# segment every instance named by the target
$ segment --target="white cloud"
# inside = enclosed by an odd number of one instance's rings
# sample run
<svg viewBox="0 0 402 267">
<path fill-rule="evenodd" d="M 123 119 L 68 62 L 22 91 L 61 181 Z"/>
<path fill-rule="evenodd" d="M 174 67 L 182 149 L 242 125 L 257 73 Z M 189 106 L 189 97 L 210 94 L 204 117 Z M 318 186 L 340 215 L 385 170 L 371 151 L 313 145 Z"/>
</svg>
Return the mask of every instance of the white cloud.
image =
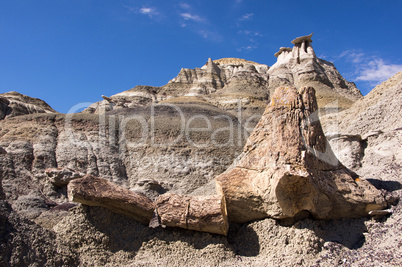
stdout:
<svg viewBox="0 0 402 267">
<path fill-rule="evenodd" d="M 160 18 L 161 16 L 160 11 L 159 13 L 155 7 L 152 7 L 144 6 L 140 8 L 136 7 L 129 6 L 125 6 L 125 8 L 127 8 L 130 13 L 146 15 L 151 19 L 156 17 Z"/>
<path fill-rule="evenodd" d="M 246 30 L 239 30 L 237 33 L 242 36 L 241 37 L 240 40 L 242 40 L 242 45 L 244 45 L 237 49 L 237 51 L 242 52 L 249 52 L 253 50 L 258 48 L 259 45 L 258 40 L 260 39 L 258 38 L 263 36 L 260 32 L 256 31 Z"/>
<path fill-rule="evenodd" d="M 178 4 L 183 9 L 187 9 L 178 15 L 182 18 L 179 22 L 180 27 L 185 28 L 194 33 L 197 34 L 203 38 L 208 41 L 217 42 L 217 43 L 222 42 L 223 36 L 216 29 L 216 27 L 212 27 L 210 22 L 207 18 L 190 11 L 194 9 L 190 5 L 185 3 Z"/>
<path fill-rule="evenodd" d="M 395 74 L 400 71 L 402 71 L 402 65 L 390 64 L 386 64 L 381 58 L 377 58 L 368 62 L 368 64 L 360 71 L 360 75 L 356 78 L 356 80 L 361 81 L 366 81 L 378 83 L 382 82 L 386 80 Z"/>
<path fill-rule="evenodd" d="M 366 57 L 367 56 L 363 53 L 357 50 L 345 50 L 347 51 L 343 51 L 339 57 L 341 58 L 345 58 L 344 57 L 349 61 L 353 62 L 354 63 L 360 63 L 364 61 Z"/>
<path fill-rule="evenodd" d="M 376 85 L 388 79 L 395 74 L 400 71 L 402 71 L 402 65 L 395 64 L 391 64 L 386 62 L 381 58 L 375 56 L 371 56 L 364 53 L 359 50 L 346 50 L 339 55 L 339 58 L 343 58 L 347 61 L 352 63 L 355 69 L 354 75 L 353 79 L 357 81 L 367 82 L 372 86 Z"/>
<path fill-rule="evenodd" d="M 256 44 L 250 44 L 248 45 L 247 45 L 237 49 L 238 52 L 249 52 L 253 50 L 258 48 L 258 45 Z"/>
<path fill-rule="evenodd" d="M 197 22 L 205 22 L 205 19 L 199 16 L 199 15 L 188 13 L 181 13 L 180 16 L 185 20 L 191 20 Z"/>
<path fill-rule="evenodd" d="M 147 15 L 152 18 L 153 17 L 160 14 L 159 13 L 156 9 L 157 8 L 151 7 L 143 7 L 139 9 L 139 13 L 144 14 L 142 15 Z"/>
<path fill-rule="evenodd" d="M 243 15 L 242 15 L 239 20 L 242 21 L 248 20 L 252 18 L 254 15 L 254 13 L 247 13 Z"/>
</svg>

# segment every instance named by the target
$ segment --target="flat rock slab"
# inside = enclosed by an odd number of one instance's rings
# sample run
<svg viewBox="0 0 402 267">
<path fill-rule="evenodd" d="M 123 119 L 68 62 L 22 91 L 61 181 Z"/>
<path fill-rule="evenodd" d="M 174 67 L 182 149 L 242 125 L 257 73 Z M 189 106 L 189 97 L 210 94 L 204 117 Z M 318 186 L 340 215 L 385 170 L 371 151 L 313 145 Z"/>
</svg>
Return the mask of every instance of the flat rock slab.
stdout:
<svg viewBox="0 0 402 267">
<path fill-rule="evenodd" d="M 303 42 L 304 41 L 310 42 L 311 44 L 312 40 L 312 38 L 311 40 L 313 33 L 312 33 L 309 35 L 298 37 L 291 41 L 292 44 L 299 44 Z"/>
</svg>

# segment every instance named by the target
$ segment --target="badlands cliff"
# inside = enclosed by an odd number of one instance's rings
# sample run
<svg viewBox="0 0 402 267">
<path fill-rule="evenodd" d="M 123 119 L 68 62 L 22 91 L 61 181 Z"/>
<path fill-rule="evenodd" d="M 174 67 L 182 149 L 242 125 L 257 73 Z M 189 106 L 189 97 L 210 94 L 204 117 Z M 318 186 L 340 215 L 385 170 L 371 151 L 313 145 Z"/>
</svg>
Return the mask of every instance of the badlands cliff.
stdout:
<svg viewBox="0 0 402 267">
<path fill-rule="evenodd" d="M 124 108 L 139 106 L 147 106 L 153 103 L 199 103 L 210 104 L 227 111 L 236 110 L 240 107 L 248 111 L 246 115 L 262 114 L 275 89 L 280 86 L 295 86 L 299 88 L 306 86 L 313 86 L 317 93 L 317 100 L 320 108 L 325 108 L 328 112 L 340 110 L 350 107 L 352 103 L 363 96 L 353 83 L 346 81 L 337 70 L 333 64 L 317 57 L 312 46 L 312 35 L 293 39 L 293 48 L 281 48 L 275 55 L 278 61 L 272 66 L 235 58 L 226 58 L 215 60 L 210 59 L 200 68 L 190 69 L 182 68 L 177 76 L 161 87 L 139 86 L 109 97 L 103 96 L 104 100 L 90 106 L 85 112 L 93 113 L 104 112 Z"/>
<path fill-rule="evenodd" d="M 0 95 L 0 264 L 6 266 L 94 266 L 144 266 L 173 265 L 215 266 L 286 265 L 324 266 L 345 264 L 352 266 L 399 266 L 402 262 L 402 240 L 401 236 L 402 204 L 397 200 L 402 196 L 401 111 L 402 74 L 398 73 L 363 98 L 353 83 L 346 82 L 332 64 L 316 57 L 310 35 L 293 40 L 293 48 L 281 48 L 277 54 L 277 63 L 271 66 L 234 58 L 210 60 L 201 68 L 181 70 L 178 75 L 162 87 L 141 86 L 103 99 L 80 114 L 58 114 L 43 101 L 12 92 Z M 229 218 L 229 229 L 224 225 L 222 232 L 228 235 L 199 232 L 209 228 L 199 228 L 199 217 L 189 214 L 192 205 L 203 211 L 207 199 L 219 204 L 212 212 L 217 226 L 226 215 L 221 210 L 226 204 Z M 92 193 L 92 203 L 77 204 L 71 192 L 83 176 L 98 177 L 101 190 L 89 190 L 82 186 L 84 194 Z M 184 208 L 176 214 L 183 229 L 144 226 L 150 218 L 159 225 L 176 223 L 174 216 L 166 218 L 163 214 L 172 214 L 169 199 L 173 199 Z M 138 221 L 120 210 L 125 206 L 137 213 L 137 209 L 126 203 L 145 206 L 143 220 Z M 98 206 L 99 197 L 111 197 L 117 201 Z M 129 195 L 143 199 L 142 203 L 126 201 Z M 89 189 L 97 189 L 95 182 L 88 182 Z M 161 211 L 152 214 L 156 202 Z M 217 198 L 215 184 L 222 195 Z M 189 218 L 196 223 L 189 228 Z"/>
</svg>

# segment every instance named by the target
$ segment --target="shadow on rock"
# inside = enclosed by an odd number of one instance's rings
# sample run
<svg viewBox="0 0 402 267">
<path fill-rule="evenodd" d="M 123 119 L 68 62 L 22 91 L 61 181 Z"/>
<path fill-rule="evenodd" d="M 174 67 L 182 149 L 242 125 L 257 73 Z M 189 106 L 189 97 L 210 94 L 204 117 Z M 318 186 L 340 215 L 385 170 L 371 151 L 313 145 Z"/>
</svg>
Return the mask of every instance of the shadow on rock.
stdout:
<svg viewBox="0 0 402 267">
<path fill-rule="evenodd" d="M 397 190 L 402 189 L 402 185 L 400 182 L 396 181 L 385 181 L 377 179 L 369 178 L 367 179 L 365 179 L 369 182 L 375 187 L 380 190 L 382 189 L 387 191 L 392 192 Z"/>
</svg>

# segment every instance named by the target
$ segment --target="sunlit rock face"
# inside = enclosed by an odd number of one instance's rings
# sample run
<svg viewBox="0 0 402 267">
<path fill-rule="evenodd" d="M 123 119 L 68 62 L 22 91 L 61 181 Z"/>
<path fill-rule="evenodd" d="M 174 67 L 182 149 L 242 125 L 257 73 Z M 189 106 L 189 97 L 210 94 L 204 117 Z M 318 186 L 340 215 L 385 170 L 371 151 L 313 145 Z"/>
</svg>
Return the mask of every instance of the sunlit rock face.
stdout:
<svg viewBox="0 0 402 267">
<path fill-rule="evenodd" d="M 45 101 L 35 98 L 33 98 L 13 91 L 6 93 L 0 94 L 0 120 L 7 117 L 11 117 L 29 114 L 42 113 L 55 113 L 56 111 L 51 108 Z"/>
<path fill-rule="evenodd" d="M 401 148 L 402 140 L 402 110 L 401 106 L 402 98 L 402 72 L 399 72 L 373 89 L 369 94 L 354 103 L 351 108 L 337 114 L 332 114 L 325 116 L 321 119 L 325 133 L 336 155 L 342 163 L 360 175 L 372 179 L 377 179 L 385 183 L 388 183 L 387 188 L 397 189 L 401 188 L 395 181 L 401 182 L 402 172 L 402 152 Z"/>
<path fill-rule="evenodd" d="M 225 110 L 236 110 L 240 108 L 244 110 L 248 110 L 253 113 L 262 114 L 266 104 L 269 102 L 268 79 L 267 72 L 269 68 L 267 65 L 236 58 L 225 58 L 217 60 L 213 60 L 209 58 L 205 65 L 200 68 L 190 69 L 186 68 L 182 68 L 176 77 L 171 80 L 165 85 L 161 87 L 143 86 L 137 86 L 131 89 L 109 97 L 102 96 L 104 100 L 93 104 L 84 111 L 88 113 L 102 113 L 124 108 L 131 108 L 137 106 L 148 106 L 152 104 L 163 103 L 175 104 L 178 103 L 194 103 L 209 104 Z"/>
<path fill-rule="evenodd" d="M 208 103 L 223 109 L 231 111 L 240 107 L 250 113 L 261 115 L 269 101 L 274 90 L 280 86 L 295 86 L 299 88 L 305 86 L 312 86 L 316 89 L 318 105 L 321 111 L 325 108 L 325 112 L 335 112 L 350 107 L 352 103 L 361 98 L 361 94 L 354 84 L 347 81 L 343 78 L 332 63 L 318 58 L 317 57 L 312 46 L 312 35 L 298 37 L 292 41 L 293 48 L 282 47 L 275 55 L 277 61 L 272 67 L 251 61 L 235 58 L 224 58 L 216 60 L 209 59 L 201 68 L 190 69 L 182 68 L 176 77 L 172 79 L 163 87 L 139 86 L 109 97 L 103 96 L 103 100 L 92 105 L 84 112 L 95 113 L 101 113 L 123 108 L 130 108 L 136 106 L 146 106 L 157 103 L 190 103 L 199 102 Z"/>
<path fill-rule="evenodd" d="M 149 197 L 156 198 L 159 194 L 169 191 L 180 194 L 214 193 L 213 178 L 223 172 L 240 153 L 249 135 L 259 120 L 272 96 L 272 89 L 277 81 L 293 84 L 313 83 L 318 97 L 325 96 L 340 103 L 346 99 L 338 93 L 340 83 L 330 83 L 334 80 L 345 81 L 334 68 L 328 68 L 328 64 L 316 57 L 311 44 L 311 36 L 295 38 L 294 48 L 284 48 L 277 54 L 278 62 L 272 66 L 236 58 L 208 59 L 202 67 L 193 69 L 182 69 L 177 76 L 162 87 L 141 86 L 110 96 L 102 96 L 102 101 L 95 103 L 81 113 L 66 115 L 57 113 L 43 101 L 12 92 L 0 95 L 0 117 L 6 118 L 0 121 L 0 145 L 9 153 L 1 156 L 4 160 L 0 163 L 3 168 L 0 173 L 3 177 L 3 189 L 8 200 L 15 200 L 22 195 L 40 193 L 56 201 L 65 201 L 64 187 L 54 183 L 45 174 L 46 168 L 67 168 L 83 174 L 90 174 L 108 179 L 133 190 L 146 191 Z M 329 81 L 326 77 L 339 77 Z M 313 77 L 324 77 L 321 81 Z M 310 73 L 307 66 L 313 66 Z"/>
<path fill-rule="evenodd" d="M 234 167 L 228 170 L 216 178 L 217 192 L 224 195 L 226 199 L 229 219 L 236 222 L 246 222 L 267 217 L 278 219 L 294 218 L 303 213 L 307 213 L 318 219 L 335 219 L 349 217 L 367 216 L 369 211 L 383 208 L 387 206 L 384 195 L 367 181 L 360 178 L 341 164 L 333 153 L 325 137 L 316 112 L 318 107 L 315 97 L 315 90 L 311 87 L 303 87 L 299 91 L 291 87 L 280 87 L 275 92 L 269 105 L 247 142 L 242 155 Z"/>
<path fill-rule="evenodd" d="M 277 61 L 268 71 L 269 79 L 269 89 L 271 93 L 279 86 L 294 86 L 298 88 L 305 86 L 313 86 L 316 91 L 316 95 L 319 108 L 324 108 L 328 111 L 336 111 L 348 108 L 357 100 L 363 97 L 360 92 L 356 87 L 355 84 L 347 81 L 343 78 L 332 63 L 324 60 L 317 57 L 312 46 L 312 34 L 296 38 L 291 42 L 294 48 L 281 47 L 279 51 L 275 54 Z"/>
</svg>

